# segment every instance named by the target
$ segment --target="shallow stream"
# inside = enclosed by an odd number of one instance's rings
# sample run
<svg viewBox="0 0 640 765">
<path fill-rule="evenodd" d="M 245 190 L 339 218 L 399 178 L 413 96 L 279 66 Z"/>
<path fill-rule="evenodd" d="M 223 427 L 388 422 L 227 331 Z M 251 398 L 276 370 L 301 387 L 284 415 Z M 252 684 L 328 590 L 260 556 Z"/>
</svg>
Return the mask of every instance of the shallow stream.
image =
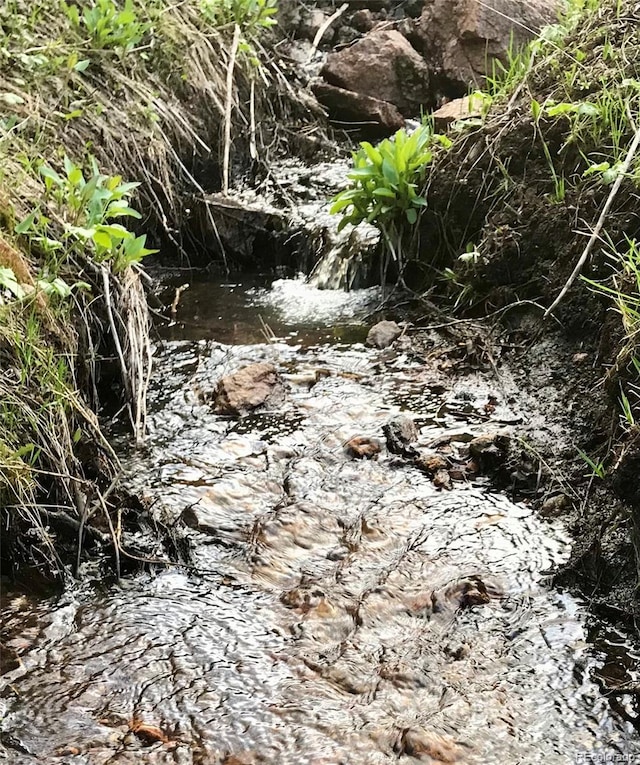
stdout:
<svg viewBox="0 0 640 765">
<path fill-rule="evenodd" d="M 518 426 L 518 401 L 506 401 L 474 375 L 445 386 L 426 360 L 413 352 L 408 336 L 382 352 L 363 346 L 368 316 L 380 299 L 376 291 L 322 292 L 293 279 L 272 286 L 195 284 L 182 297 L 178 316 L 188 320 L 166 330 L 157 350 L 147 447 L 124 458 L 129 481 L 168 523 L 183 524 L 193 565 L 125 579 L 120 586 L 93 586 L 53 599 L 10 598 L 5 611 L 20 664 L 0 678 L 4 756 L 7 763 L 234 765 L 384 765 L 388 763 L 564 764 L 583 762 L 640 762 L 640 739 L 629 720 L 636 714 L 621 695 L 615 710 L 600 690 L 599 678 L 607 674 L 635 682 L 637 658 L 622 637 L 587 619 L 584 602 L 550 587 L 548 573 L 568 555 L 569 539 L 559 522 L 539 520 L 528 507 L 491 492 L 481 478 L 454 481 L 452 490 L 439 488 L 410 461 L 383 450 L 375 459 L 353 459 L 343 445 L 355 435 L 383 440 L 382 426 L 400 413 L 416 421 L 420 449 L 439 448 L 451 462 L 462 462 L 471 437 Z M 289 391 L 279 410 L 238 417 L 216 415 L 205 399 L 222 375 L 255 361 L 272 361 L 284 376 Z"/>
</svg>

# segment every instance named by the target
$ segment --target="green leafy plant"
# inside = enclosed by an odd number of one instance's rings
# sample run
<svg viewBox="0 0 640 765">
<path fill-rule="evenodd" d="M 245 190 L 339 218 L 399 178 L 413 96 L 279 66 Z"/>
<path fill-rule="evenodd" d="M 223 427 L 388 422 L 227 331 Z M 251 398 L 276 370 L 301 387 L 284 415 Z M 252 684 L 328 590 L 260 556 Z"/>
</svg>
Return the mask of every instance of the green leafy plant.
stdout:
<svg viewBox="0 0 640 765">
<path fill-rule="evenodd" d="M 17 234 L 27 235 L 47 253 L 57 258 L 47 265 L 55 277 L 59 268 L 58 253 L 64 259 L 68 254 L 69 247 L 79 255 L 83 254 L 88 243 L 93 251 L 93 260 L 99 263 L 110 261 L 116 274 L 141 261 L 143 257 L 155 251 L 146 248 L 146 235 L 137 236 L 122 224 L 114 221 L 123 218 L 141 218 L 140 214 L 128 204 L 130 195 L 140 184 L 123 182 L 121 176 L 109 176 L 101 174 L 94 159 L 90 160 L 90 168 L 86 178 L 83 169 L 65 156 L 63 161 L 64 173 L 59 173 L 49 165 L 41 164 L 39 172 L 45 183 L 46 194 L 59 212 L 64 232 L 61 239 L 56 238 L 51 220 L 38 209 L 34 211 L 15 228 Z"/>
<path fill-rule="evenodd" d="M 228 25 L 237 24 L 245 36 L 255 36 L 277 24 L 276 16 L 278 12 L 278 0 L 200 0 L 200 10 L 204 18 L 209 22 L 218 27 Z"/>
<path fill-rule="evenodd" d="M 330 210 L 332 214 L 343 214 L 337 229 L 341 230 L 348 224 L 356 226 L 363 222 L 376 226 L 380 231 L 401 277 L 404 265 L 403 246 L 408 230 L 417 223 L 420 211 L 428 204 L 418 191 L 425 177 L 427 169 L 433 158 L 433 145 L 438 144 L 448 149 L 452 142 L 444 136 L 434 134 L 430 125 L 426 124 L 409 134 L 402 128 L 390 139 L 385 139 L 375 147 L 370 142 L 361 142 L 359 150 L 353 153 L 353 168 L 347 175 L 350 185 L 334 197 Z M 383 284 L 388 264 L 386 260 L 383 267 Z"/>
<path fill-rule="evenodd" d="M 93 5 L 84 9 L 81 15 L 78 6 L 63 3 L 64 10 L 71 23 L 80 30 L 86 30 L 90 37 L 92 46 L 99 49 L 119 49 L 125 53 L 129 52 L 139 44 L 147 30 L 148 26 L 140 22 L 133 4 L 132 0 L 125 0 L 124 6 L 121 10 L 114 0 L 94 0 Z"/>
</svg>

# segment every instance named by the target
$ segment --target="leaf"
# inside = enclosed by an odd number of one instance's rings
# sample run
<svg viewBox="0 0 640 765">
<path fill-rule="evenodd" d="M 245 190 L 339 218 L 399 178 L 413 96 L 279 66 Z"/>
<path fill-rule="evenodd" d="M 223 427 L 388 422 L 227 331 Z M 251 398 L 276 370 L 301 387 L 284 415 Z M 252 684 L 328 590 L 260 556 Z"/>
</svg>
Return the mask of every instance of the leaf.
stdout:
<svg viewBox="0 0 640 765">
<path fill-rule="evenodd" d="M 599 116 L 600 112 L 599 108 L 595 105 L 588 102 L 585 102 L 578 105 L 577 112 L 582 116 L 595 117 Z"/>
<path fill-rule="evenodd" d="M 384 187 L 379 187 L 372 192 L 375 197 L 384 197 L 392 199 L 396 199 L 396 195 L 391 189 Z"/>
<path fill-rule="evenodd" d="M 82 171 L 79 167 L 74 167 L 68 175 L 68 179 L 70 184 L 74 186 L 82 185 L 84 179 Z"/>
<path fill-rule="evenodd" d="M 81 73 L 85 71 L 88 67 L 91 64 L 90 59 L 83 59 L 85 60 L 78 61 L 73 67 L 74 70 Z"/>
<path fill-rule="evenodd" d="M 591 165 L 583 172 L 582 176 L 587 177 L 595 173 L 603 173 L 608 170 L 611 166 L 607 160 L 598 164 Z"/>
<path fill-rule="evenodd" d="M 31 231 L 35 228 L 35 220 L 39 213 L 39 210 L 35 210 L 30 214 L 18 224 L 14 228 L 16 234 L 23 235 Z"/>
<path fill-rule="evenodd" d="M 574 113 L 577 109 L 577 105 L 572 103 L 561 103 L 551 106 L 550 106 L 545 109 L 546 113 L 549 117 L 553 117 L 565 115 L 570 113 Z"/>
<path fill-rule="evenodd" d="M 14 93 L 9 92 L 0 93 L 0 101 L 1 101 L 10 106 L 15 106 L 20 105 L 25 103 L 25 99 L 19 95 Z"/>
<path fill-rule="evenodd" d="M 381 167 L 382 163 L 382 157 L 379 151 L 368 142 L 364 141 L 360 143 L 360 145 L 366 154 L 369 160 L 377 167 Z"/>
<path fill-rule="evenodd" d="M 58 173 L 51 168 L 46 165 L 42 165 L 39 169 L 39 172 L 41 176 L 54 182 L 57 186 L 62 186 L 63 184 L 62 178 L 58 174 Z"/>
<path fill-rule="evenodd" d="M 400 179 L 397 169 L 389 159 L 385 158 L 382 165 L 382 171 L 385 178 L 389 183 L 394 184 L 398 184 Z"/>
<path fill-rule="evenodd" d="M 112 238 L 109 234 L 102 230 L 96 230 L 93 235 L 92 238 L 95 244 L 99 247 L 103 249 L 107 250 L 111 249 L 113 242 Z"/>
<path fill-rule="evenodd" d="M 536 100 L 532 98 L 531 105 L 531 109 L 534 120 L 538 123 L 541 113 L 541 107 L 540 103 Z"/>
<path fill-rule="evenodd" d="M 83 111 L 82 109 L 76 109 L 64 115 L 63 114 L 63 119 L 67 120 L 68 121 L 82 116 L 84 112 Z"/>
<path fill-rule="evenodd" d="M 377 174 L 376 168 L 370 165 L 369 166 L 356 168 L 348 173 L 347 177 L 352 180 L 359 180 L 371 178 L 376 176 Z"/>
<path fill-rule="evenodd" d="M 25 291 L 18 281 L 14 272 L 11 268 L 5 267 L 0 267 L 0 288 L 4 288 L 10 292 L 18 299 L 22 299 L 25 295 Z"/>
<path fill-rule="evenodd" d="M 122 240 L 133 239 L 134 237 L 133 233 L 127 230 L 126 228 L 119 224 L 103 224 L 96 226 L 96 229 L 108 234 L 112 238 Z"/>
<path fill-rule="evenodd" d="M 418 216 L 417 212 L 414 208 L 410 208 L 408 209 L 407 209 L 405 214 L 406 214 L 407 221 L 412 225 L 414 225 L 417 221 Z"/>
</svg>

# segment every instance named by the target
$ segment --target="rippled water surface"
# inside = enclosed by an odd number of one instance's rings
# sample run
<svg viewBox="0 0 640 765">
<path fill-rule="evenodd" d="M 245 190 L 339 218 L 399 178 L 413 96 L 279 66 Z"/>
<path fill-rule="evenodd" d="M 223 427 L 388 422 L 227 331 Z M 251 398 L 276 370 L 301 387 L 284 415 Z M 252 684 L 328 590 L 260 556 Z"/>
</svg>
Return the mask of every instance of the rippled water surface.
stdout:
<svg viewBox="0 0 640 765">
<path fill-rule="evenodd" d="M 375 460 L 354 460 L 343 446 L 353 435 L 382 439 L 382 425 L 401 412 L 416 421 L 421 449 L 440 448 L 451 464 L 465 462 L 465 443 L 474 435 L 508 429 L 520 418 L 516 401 L 505 402 L 476 377 L 456 382 L 446 391 L 427 360 L 413 354 L 407 337 L 385 352 L 364 348 L 362 322 L 378 300 L 374 293 L 323 294 L 298 282 L 279 282 L 272 288 L 212 287 L 217 303 L 208 303 L 202 288 L 198 320 L 175 326 L 157 351 L 155 380 L 150 402 L 151 431 L 147 448 L 125 458 L 129 481 L 168 523 L 184 526 L 193 566 L 132 578 L 118 587 L 93 588 L 44 602 L 12 597 L 5 610 L 20 663 L 2 677 L 2 738 L 7 762 L 100 765 L 108 763 L 385 765 L 389 763 L 559 764 L 589 761 L 587 756 L 640 758 L 640 744 L 623 697 L 614 712 L 596 682 L 614 664 L 616 635 L 599 633 L 596 647 L 588 643 L 584 605 L 573 597 L 549 588 L 547 573 L 567 556 L 569 541 L 559 523 L 538 520 L 527 506 L 492 493 L 479 481 L 454 481 L 451 491 L 439 489 L 409 461 L 383 450 Z M 219 377 L 255 360 L 274 362 L 287 382 L 287 399 L 280 409 L 239 418 L 216 415 L 206 399 Z M 634 680 L 635 660 L 625 643 L 623 675 Z M 259 313 L 280 341 L 263 342 Z"/>
</svg>

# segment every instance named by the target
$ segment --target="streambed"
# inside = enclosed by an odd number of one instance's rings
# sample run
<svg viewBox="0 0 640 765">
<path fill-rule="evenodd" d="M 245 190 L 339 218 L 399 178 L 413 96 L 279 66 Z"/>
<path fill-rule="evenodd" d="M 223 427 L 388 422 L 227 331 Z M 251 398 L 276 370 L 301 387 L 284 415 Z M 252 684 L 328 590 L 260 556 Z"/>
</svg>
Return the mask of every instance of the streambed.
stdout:
<svg viewBox="0 0 640 765">
<path fill-rule="evenodd" d="M 406 338 L 384 351 L 365 348 L 366 322 L 380 299 L 375 289 L 348 293 L 322 292 L 295 280 L 281 280 L 268 289 L 255 285 L 195 285 L 182 298 L 185 323 L 168 329 L 157 350 L 147 447 L 124 457 L 129 482 L 167 523 L 182 529 L 192 565 L 129 578 L 118 587 L 91 585 L 54 599 L 10 598 L 5 611 L 19 663 L 0 679 L 5 762 L 89 765 L 124 763 L 381 765 L 394 762 L 562 764 L 617 757 L 640 762 L 640 742 L 630 721 L 635 713 L 622 696 L 614 712 L 596 680 L 606 671 L 634 680 L 637 657 L 621 637 L 587 622 L 586 607 L 578 598 L 550 588 L 548 573 L 568 556 L 569 540 L 559 521 L 540 521 L 527 506 L 492 492 L 480 476 L 441 490 L 410 461 L 383 450 L 375 460 L 352 459 L 343 446 L 352 436 L 382 438 L 382 425 L 401 412 L 416 421 L 422 450 L 442 443 L 451 461 L 462 460 L 469 437 L 517 428 L 522 417 L 517 400 L 505 401 L 484 379 L 472 374 L 446 385 Z M 287 380 L 287 400 L 277 411 L 236 418 L 216 415 L 205 399 L 220 376 L 256 360 L 274 363 Z"/>
</svg>

